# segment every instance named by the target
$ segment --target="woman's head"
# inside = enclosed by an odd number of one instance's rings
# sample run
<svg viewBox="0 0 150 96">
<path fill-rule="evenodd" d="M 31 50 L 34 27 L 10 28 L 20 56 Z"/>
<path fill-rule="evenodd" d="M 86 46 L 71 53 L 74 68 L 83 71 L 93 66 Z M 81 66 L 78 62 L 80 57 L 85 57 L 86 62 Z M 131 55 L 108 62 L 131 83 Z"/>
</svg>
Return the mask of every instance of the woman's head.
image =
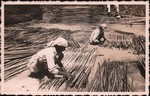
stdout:
<svg viewBox="0 0 150 96">
<path fill-rule="evenodd" d="M 107 29 L 107 25 L 105 24 L 101 24 L 100 23 L 99 28 L 101 31 L 105 31 Z"/>
<path fill-rule="evenodd" d="M 52 41 L 46 45 L 48 46 L 46 47 L 55 47 L 57 52 L 61 53 L 61 52 L 65 50 L 68 45 L 68 44 L 67 40 L 61 37 L 57 38 L 56 40 Z"/>
</svg>

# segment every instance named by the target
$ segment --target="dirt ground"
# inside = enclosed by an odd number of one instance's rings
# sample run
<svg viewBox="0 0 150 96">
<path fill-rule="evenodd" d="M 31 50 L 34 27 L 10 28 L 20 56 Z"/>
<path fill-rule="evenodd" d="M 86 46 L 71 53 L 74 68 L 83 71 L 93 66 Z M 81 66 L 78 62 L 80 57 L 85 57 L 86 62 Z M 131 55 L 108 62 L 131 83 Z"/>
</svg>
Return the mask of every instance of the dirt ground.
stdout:
<svg viewBox="0 0 150 96">
<path fill-rule="evenodd" d="M 75 32 L 72 35 L 79 43 L 82 46 L 87 42 L 89 37 L 90 37 L 91 32 L 96 28 L 96 25 L 86 24 L 87 23 L 71 25 L 69 24 L 56 24 L 40 23 L 36 23 L 28 26 L 31 27 L 42 27 L 48 29 L 55 28 L 64 29 L 64 30 L 68 29 Z M 26 71 L 22 73 L 17 75 L 16 77 L 6 82 L 5 83 L 5 89 L 4 87 L 5 92 L 25 92 L 29 91 L 34 92 L 38 91 L 39 85 L 39 81 L 36 79 L 28 77 L 28 71 Z M 98 62 L 102 62 L 103 60 L 108 59 L 111 61 L 115 61 L 113 60 L 119 61 L 123 61 L 128 60 L 135 61 L 139 59 L 140 57 L 144 57 L 144 55 L 136 55 L 131 53 L 127 50 L 120 50 L 115 48 L 111 49 L 102 47 L 95 45 L 87 45 L 88 48 L 93 48 L 97 47 L 98 49 L 98 56 L 96 60 L 95 67 L 96 69 L 98 65 L 97 64 Z M 130 72 L 128 76 L 130 81 L 134 80 L 133 87 L 134 87 L 134 91 L 139 91 L 141 92 L 146 90 L 144 90 L 145 86 L 145 80 L 138 71 L 133 65 L 129 65 L 129 72 Z M 110 28 L 111 28 L 124 31 L 136 33 L 138 35 L 140 34 L 144 35 L 145 29 L 145 27 L 144 29 L 142 24 L 142 26 L 138 25 L 134 25 L 131 27 L 130 27 L 127 25 L 112 24 L 110 25 L 109 23 Z M 93 74 L 95 73 L 95 70 L 94 70 L 90 73 Z M 112 30 L 108 28 L 107 31 L 108 31 Z M 65 91 L 61 89 L 60 89 L 59 91 Z M 70 90 L 68 91 L 74 91 L 72 90 L 74 89 Z M 50 91 L 48 90 L 43 90 L 46 91 Z"/>
</svg>

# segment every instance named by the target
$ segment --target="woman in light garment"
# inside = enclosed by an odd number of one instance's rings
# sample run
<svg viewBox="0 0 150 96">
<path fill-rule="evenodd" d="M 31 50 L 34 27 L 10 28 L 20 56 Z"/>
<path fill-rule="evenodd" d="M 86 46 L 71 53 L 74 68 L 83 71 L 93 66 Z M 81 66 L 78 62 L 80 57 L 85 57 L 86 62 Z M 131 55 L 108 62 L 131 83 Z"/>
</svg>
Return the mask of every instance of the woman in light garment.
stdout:
<svg viewBox="0 0 150 96">
<path fill-rule="evenodd" d="M 94 30 L 91 35 L 90 40 L 90 44 L 95 45 L 99 45 L 103 44 L 106 38 L 105 39 L 104 33 L 107 27 L 107 25 L 105 24 L 100 24 L 97 29 Z"/>
<path fill-rule="evenodd" d="M 40 74 L 44 75 L 43 74 L 47 76 L 50 76 L 50 78 L 54 78 L 53 77 L 61 75 L 61 76 L 69 78 L 71 75 L 69 72 L 68 74 L 65 68 L 64 68 L 62 63 L 61 61 L 64 56 L 62 52 L 63 52 L 68 45 L 68 43 L 64 38 L 60 37 L 56 39 L 57 40 L 51 41 L 51 42 L 47 44 L 46 48 L 41 50 L 42 51 L 37 52 L 37 54 L 33 55 L 29 61 L 28 65 L 27 66 L 28 70 L 29 69 L 31 73 L 31 75 L 38 76 L 42 75 Z"/>
</svg>

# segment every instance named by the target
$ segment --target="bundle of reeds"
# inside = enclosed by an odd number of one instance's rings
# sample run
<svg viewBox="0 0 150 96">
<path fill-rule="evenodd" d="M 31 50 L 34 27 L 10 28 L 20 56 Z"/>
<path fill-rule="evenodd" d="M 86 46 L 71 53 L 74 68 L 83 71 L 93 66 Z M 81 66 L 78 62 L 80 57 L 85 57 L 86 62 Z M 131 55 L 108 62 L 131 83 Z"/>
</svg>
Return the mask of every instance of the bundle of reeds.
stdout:
<svg viewBox="0 0 150 96">
<path fill-rule="evenodd" d="M 63 62 L 64 62 L 65 67 L 73 76 L 72 78 L 68 78 L 67 82 L 66 79 L 63 78 L 59 79 L 49 80 L 45 80 L 41 81 L 41 86 L 40 84 L 39 90 L 50 89 L 48 90 L 53 90 L 57 91 L 57 90 L 61 89 L 61 86 L 65 86 L 66 87 L 65 90 L 67 90 L 69 88 L 74 88 L 78 91 L 82 91 L 86 88 L 87 88 L 89 77 L 91 71 L 95 63 L 97 55 L 96 49 L 93 49 L 89 50 L 76 50 L 72 51 L 72 50 L 65 53 L 65 57 Z"/>
<path fill-rule="evenodd" d="M 108 41 L 107 44 L 108 42 L 107 46 L 106 44 L 103 46 L 114 47 L 119 48 L 126 49 L 131 45 L 132 41 L 132 35 L 126 36 L 128 35 L 114 33 L 109 34 L 107 37 L 106 37 Z"/>
<path fill-rule="evenodd" d="M 133 39 L 133 46 L 135 51 L 139 54 L 141 53 L 145 54 L 145 45 L 146 41 L 145 43 L 145 37 L 143 36 L 137 36 L 136 38 L 136 35 Z"/>
<path fill-rule="evenodd" d="M 81 46 L 77 43 L 76 39 L 75 41 L 71 35 L 71 31 L 69 30 L 64 30 L 52 28 L 53 29 L 45 29 L 38 27 L 40 28 L 29 28 L 31 27 L 27 28 L 29 27 L 25 28 L 27 27 L 20 29 L 5 29 L 6 34 L 5 35 L 6 44 L 10 44 L 10 43 L 14 45 L 15 46 L 17 44 L 22 44 L 23 42 L 24 46 L 34 46 L 34 47 L 40 44 L 45 44 L 61 36 L 68 40 L 69 41 L 73 41 L 68 45 L 71 47 L 78 48 Z"/>
<path fill-rule="evenodd" d="M 132 91 L 132 89 L 131 89 L 128 81 L 127 72 L 128 68 L 127 65 L 123 64 L 123 62 L 113 61 L 114 62 L 106 61 L 106 59 L 103 63 L 103 64 L 98 63 L 99 67 L 98 65 L 97 71 L 94 78 L 93 78 L 91 83 L 88 89 L 88 91 L 93 92 L 123 92 Z"/>
<path fill-rule="evenodd" d="M 4 73 L 5 81 L 9 80 L 13 77 L 22 72 L 26 70 L 26 65 L 29 58 L 30 60 L 30 57 L 37 51 L 35 50 L 31 49 L 33 50 L 27 49 L 29 50 L 16 50 L 11 52 L 10 50 L 10 52 L 6 52 L 5 56 L 4 60 L 5 58 L 4 65 L 5 70 L 4 68 L 5 74 Z"/>
<path fill-rule="evenodd" d="M 107 35 L 106 36 L 107 39 L 103 46 L 106 47 L 113 48 L 113 47 L 125 50 L 130 50 L 134 53 L 139 54 L 145 54 L 145 37 L 143 36 L 137 36 L 131 33 L 130 34 L 126 33 L 128 34 L 124 33 L 117 33 L 119 32 L 115 33 L 116 32 L 112 33 L 111 33 Z"/>
<path fill-rule="evenodd" d="M 65 38 L 69 43 L 69 47 L 73 48 L 77 48 L 81 46 L 77 43 L 77 42 L 71 35 L 69 30 L 52 29 L 48 30 L 40 28 L 25 28 L 25 30 L 24 27 L 21 29 L 13 29 L 11 28 L 5 29 L 5 39 L 4 56 L 4 61 L 5 81 L 6 81 L 10 79 L 25 70 L 26 70 L 26 65 L 28 61 L 29 58 L 34 54 L 40 50 L 44 48 L 45 48 L 46 44 L 47 43 L 61 36 Z"/>
</svg>

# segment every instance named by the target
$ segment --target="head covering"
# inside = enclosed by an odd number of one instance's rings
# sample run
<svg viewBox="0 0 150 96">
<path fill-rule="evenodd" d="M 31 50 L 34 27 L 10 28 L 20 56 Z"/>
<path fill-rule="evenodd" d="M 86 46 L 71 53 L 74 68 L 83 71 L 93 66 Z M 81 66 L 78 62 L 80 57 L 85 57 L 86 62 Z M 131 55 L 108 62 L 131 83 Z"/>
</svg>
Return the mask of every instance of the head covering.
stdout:
<svg viewBox="0 0 150 96">
<path fill-rule="evenodd" d="M 100 23 L 99 28 L 103 30 L 103 32 L 105 32 L 107 28 L 107 25 L 105 24 L 101 24 Z"/>
<path fill-rule="evenodd" d="M 101 24 L 98 26 L 102 27 L 107 28 L 107 25 L 105 24 Z"/>
<path fill-rule="evenodd" d="M 47 47 L 54 47 L 56 45 L 66 47 L 68 46 L 68 44 L 67 40 L 61 37 L 60 37 L 55 40 L 48 43 L 47 44 L 46 48 Z"/>
</svg>

